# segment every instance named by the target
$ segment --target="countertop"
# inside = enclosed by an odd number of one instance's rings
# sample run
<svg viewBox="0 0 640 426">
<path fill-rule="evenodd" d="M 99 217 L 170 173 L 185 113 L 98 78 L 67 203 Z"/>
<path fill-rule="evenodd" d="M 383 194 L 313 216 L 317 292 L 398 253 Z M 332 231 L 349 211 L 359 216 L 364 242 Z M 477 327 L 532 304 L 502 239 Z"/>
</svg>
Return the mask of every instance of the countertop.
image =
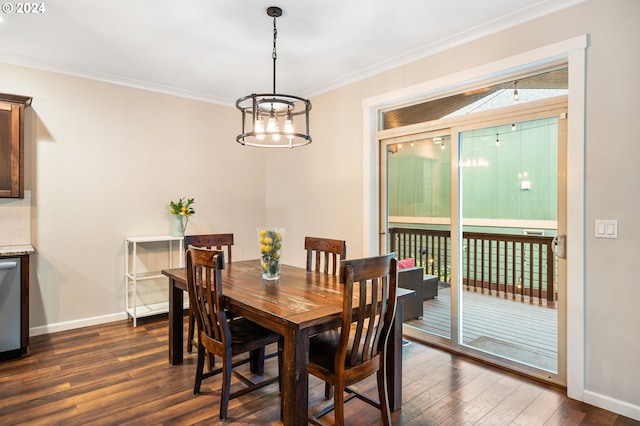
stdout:
<svg viewBox="0 0 640 426">
<path fill-rule="evenodd" d="M 0 246 L 0 257 L 5 257 L 25 255 L 29 255 L 34 253 L 36 251 L 32 245 L 13 245 L 11 246 Z"/>
</svg>

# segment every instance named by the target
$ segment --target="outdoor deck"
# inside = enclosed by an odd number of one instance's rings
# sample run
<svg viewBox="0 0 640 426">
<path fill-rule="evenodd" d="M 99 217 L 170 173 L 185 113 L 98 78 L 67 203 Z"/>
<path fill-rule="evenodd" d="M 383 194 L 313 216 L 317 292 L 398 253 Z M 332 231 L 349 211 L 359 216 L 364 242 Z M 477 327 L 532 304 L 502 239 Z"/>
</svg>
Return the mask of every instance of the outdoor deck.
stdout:
<svg viewBox="0 0 640 426">
<path fill-rule="evenodd" d="M 478 349 L 551 371 L 556 371 L 557 347 L 557 309 L 482 294 L 470 291 L 464 291 L 462 296 L 464 309 L 463 324 L 463 343 Z M 424 301 L 424 317 L 420 320 L 412 320 L 405 323 L 435 334 L 451 338 L 450 313 L 451 292 L 448 286 L 440 286 L 437 298 Z"/>
</svg>

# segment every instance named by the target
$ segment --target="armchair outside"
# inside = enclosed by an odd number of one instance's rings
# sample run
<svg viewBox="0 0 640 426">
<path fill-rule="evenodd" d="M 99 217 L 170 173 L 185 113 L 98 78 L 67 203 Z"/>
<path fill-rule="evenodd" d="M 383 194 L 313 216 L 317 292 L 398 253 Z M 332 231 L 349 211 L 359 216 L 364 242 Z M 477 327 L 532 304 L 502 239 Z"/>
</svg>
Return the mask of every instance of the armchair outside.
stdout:
<svg viewBox="0 0 640 426">
<path fill-rule="evenodd" d="M 398 286 L 404 288 L 414 290 L 416 297 L 404 301 L 403 321 L 422 318 L 423 314 L 423 301 L 427 299 L 431 299 L 438 296 L 438 277 L 431 275 L 424 274 L 423 268 L 418 266 L 400 269 L 398 272 Z"/>
</svg>

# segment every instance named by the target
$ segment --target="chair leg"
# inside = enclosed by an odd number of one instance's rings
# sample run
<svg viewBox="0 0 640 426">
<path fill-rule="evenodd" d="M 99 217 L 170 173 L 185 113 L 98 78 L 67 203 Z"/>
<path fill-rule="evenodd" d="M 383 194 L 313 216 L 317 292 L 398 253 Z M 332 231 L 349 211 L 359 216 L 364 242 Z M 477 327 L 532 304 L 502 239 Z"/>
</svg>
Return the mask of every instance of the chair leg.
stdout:
<svg viewBox="0 0 640 426">
<path fill-rule="evenodd" d="M 279 379 L 278 382 L 279 388 L 279 392 L 282 392 L 282 373 L 284 370 L 283 358 L 284 350 L 284 338 L 281 336 L 278 341 L 278 350 L 277 348 L 278 354 L 277 353 L 278 363 L 278 375 Z M 282 417 L 282 412 L 281 415 Z"/>
<path fill-rule="evenodd" d="M 232 372 L 232 358 L 229 350 L 228 353 L 223 359 L 222 362 L 223 363 L 222 370 L 222 386 L 221 393 L 220 414 L 219 416 L 221 420 L 226 420 L 227 417 L 228 407 L 230 396 L 230 384 Z"/>
<path fill-rule="evenodd" d="M 197 357 L 196 376 L 195 380 L 193 394 L 199 394 L 202 380 L 203 376 L 204 363 L 205 359 L 205 350 L 203 346 L 198 345 Z"/>
<path fill-rule="evenodd" d="M 386 374 L 384 368 L 380 368 L 377 372 L 377 383 L 379 398 L 380 407 L 383 423 L 384 426 L 391 426 L 391 415 L 389 405 L 387 388 L 385 384 L 385 376 Z"/>
<path fill-rule="evenodd" d="M 342 382 L 338 383 L 334 386 L 334 403 L 335 425 L 338 426 L 344 426 L 344 387 Z"/>
<path fill-rule="evenodd" d="M 208 362 L 208 371 L 212 371 L 215 367 L 215 358 L 214 354 L 207 351 L 206 354 L 206 355 Z"/>
<path fill-rule="evenodd" d="M 255 374 L 262 375 L 264 374 L 265 350 L 265 346 L 251 351 L 250 354 L 250 371 Z"/>
<path fill-rule="evenodd" d="M 333 386 L 327 382 L 325 384 L 325 398 L 327 399 L 331 399 L 333 396 Z"/>
<path fill-rule="evenodd" d="M 191 353 L 193 348 L 194 331 L 195 327 L 195 318 L 194 313 L 190 311 L 188 315 L 189 316 L 188 325 L 187 351 L 189 353 Z"/>
</svg>

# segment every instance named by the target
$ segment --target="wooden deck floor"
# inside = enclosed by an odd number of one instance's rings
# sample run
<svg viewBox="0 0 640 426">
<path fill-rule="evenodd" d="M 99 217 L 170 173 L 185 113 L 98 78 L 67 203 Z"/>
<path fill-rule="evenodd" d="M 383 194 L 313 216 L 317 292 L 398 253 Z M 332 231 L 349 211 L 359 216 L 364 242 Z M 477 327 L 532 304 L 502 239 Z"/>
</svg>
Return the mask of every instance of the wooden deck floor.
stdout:
<svg viewBox="0 0 640 426">
<path fill-rule="evenodd" d="M 463 315 L 462 338 L 463 344 L 552 372 L 557 372 L 557 309 L 466 291 L 462 294 L 463 302 Z M 437 298 L 424 301 L 424 315 L 422 319 L 407 321 L 407 324 L 444 337 L 451 338 L 451 324 L 450 317 L 451 297 L 450 287 L 440 287 Z"/>
</svg>

